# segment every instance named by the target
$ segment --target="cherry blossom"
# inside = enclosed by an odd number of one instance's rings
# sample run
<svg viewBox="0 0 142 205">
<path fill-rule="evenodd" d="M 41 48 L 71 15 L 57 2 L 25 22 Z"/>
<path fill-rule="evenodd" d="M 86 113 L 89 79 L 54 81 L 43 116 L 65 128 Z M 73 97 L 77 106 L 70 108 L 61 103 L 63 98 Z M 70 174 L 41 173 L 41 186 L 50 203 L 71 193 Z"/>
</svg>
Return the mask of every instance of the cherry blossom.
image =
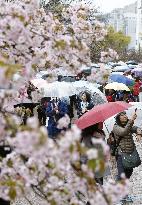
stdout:
<svg viewBox="0 0 142 205">
<path fill-rule="evenodd" d="M 94 141 L 94 145 L 99 144 L 102 155 L 97 149 L 91 150 L 86 149 L 84 145 L 80 143 L 81 135 L 81 131 L 74 125 L 67 131 L 57 138 L 56 142 L 49 138 L 46 127 L 40 127 L 36 118 L 28 118 L 26 126 L 22 124 L 21 117 L 25 114 L 21 108 L 14 109 L 13 105 L 19 102 L 23 102 L 28 99 L 27 90 L 29 81 L 39 70 L 44 69 L 55 74 L 58 68 L 64 71 L 77 73 L 79 68 L 84 64 L 89 65 L 91 61 L 90 56 L 89 47 L 94 37 L 96 42 L 102 40 L 106 33 L 104 26 L 96 20 L 93 25 L 87 18 L 88 7 L 83 5 L 74 5 L 64 10 L 62 14 L 66 21 L 62 22 L 50 12 L 46 13 L 43 8 L 41 8 L 36 0 L 24 0 L 6 1 L 0 0 L 0 75 L 0 87 L 4 89 L 0 93 L 0 130 L 2 142 L 9 147 L 11 152 L 4 157 L 0 159 L 0 196 L 5 199 L 13 201 L 17 197 L 25 196 L 31 188 L 36 192 L 40 192 L 41 196 L 47 201 L 47 204 L 78 204 L 82 204 L 89 200 L 90 204 L 103 205 L 107 204 L 111 205 L 127 194 L 127 181 L 124 180 L 121 184 L 112 183 L 108 182 L 106 186 L 99 188 L 94 179 L 96 172 L 104 172 L 106 165 L 106 160 L 109 153 L 108 146 L 102 140 Z M 66 116 L 59 121 L 59 128 L 66 128 L 70 119 Z M 101 80 L 99 76 L 102 72 L 105 77 L 105 70 L 100 67 L 99 74 L 93 72 L 97 79 Z M 87 164 L 81 164 L 80 159 L 82 155 L 88 156 Z M 116 53 L 109 49 L 109 57 L 114 57 Z M 19 78 L 14 79 L 14 73 L 20 74 Z M 108 57 L 106 53 L 102 53 L 103 60 Z M 13 110 L 9 107 L 12 105 Z M 35 99 L 38 100 L 38 95 Z"/>
</svg>

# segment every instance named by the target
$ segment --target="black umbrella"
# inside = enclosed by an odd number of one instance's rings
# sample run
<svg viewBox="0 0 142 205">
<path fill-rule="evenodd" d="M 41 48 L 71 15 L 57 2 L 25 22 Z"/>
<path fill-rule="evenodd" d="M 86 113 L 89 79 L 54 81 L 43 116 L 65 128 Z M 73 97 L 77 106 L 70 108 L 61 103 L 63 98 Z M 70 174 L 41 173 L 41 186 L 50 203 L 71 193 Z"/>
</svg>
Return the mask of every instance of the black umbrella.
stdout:
<svg viewBox="0 0 142 205">
<path fill-rule="evenodd" d="M 19 107 L 29 108 L 32 109 L 36 107 L 36 106 L 40 104 L 41 103 L 21 103 L 14 105 L 14 108 Z"/>
</svg>

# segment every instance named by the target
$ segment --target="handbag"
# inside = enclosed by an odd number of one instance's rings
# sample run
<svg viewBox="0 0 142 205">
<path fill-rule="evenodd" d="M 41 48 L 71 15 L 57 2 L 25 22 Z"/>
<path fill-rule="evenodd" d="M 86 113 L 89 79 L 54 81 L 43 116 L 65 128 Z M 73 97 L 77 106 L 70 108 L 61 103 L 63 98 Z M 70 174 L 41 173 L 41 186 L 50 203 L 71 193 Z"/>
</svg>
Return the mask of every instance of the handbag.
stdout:
<svg viewBox="0 0 142 205">
<path fill-rule="evenodd" d="M 124 169 L 131 169 L 137 167 L 141 164 L 141 160 L 137 151 L 135 147 L 134 150 L 131 154 L 125 153 L 123 153 L 121 154 L 122 158 L 122 163 L 124 167 Z"/>
</svg>

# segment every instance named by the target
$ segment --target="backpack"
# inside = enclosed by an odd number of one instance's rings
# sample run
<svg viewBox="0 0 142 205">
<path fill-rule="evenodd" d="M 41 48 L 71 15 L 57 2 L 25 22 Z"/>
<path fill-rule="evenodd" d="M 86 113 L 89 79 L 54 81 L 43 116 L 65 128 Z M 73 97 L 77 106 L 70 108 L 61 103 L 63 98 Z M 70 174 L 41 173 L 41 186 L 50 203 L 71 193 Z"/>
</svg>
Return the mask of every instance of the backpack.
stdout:
<svg viewBox="0 0 142 205">
<path fill-rule="evenodd" d="M 120 141 L 120 139 L 117 141 L 116 142 L 115 136 L 113 132 L 113 131 L 109 134 L 109 138 L 107 140 L 107 144 L 108 144 L 110 148 L 110 152 L 112 156 L 117 156 L 118 152 L 117 154 L 117 149 L 119 145 Z"/>
</svg>

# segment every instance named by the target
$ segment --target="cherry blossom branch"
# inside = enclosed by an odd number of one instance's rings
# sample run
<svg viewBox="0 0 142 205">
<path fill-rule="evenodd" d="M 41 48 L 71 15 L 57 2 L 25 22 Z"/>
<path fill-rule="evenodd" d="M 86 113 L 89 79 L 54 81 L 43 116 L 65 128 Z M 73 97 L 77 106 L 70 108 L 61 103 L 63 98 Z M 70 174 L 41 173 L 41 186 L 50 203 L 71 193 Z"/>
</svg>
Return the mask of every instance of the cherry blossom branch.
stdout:
<svg viewBox="0 0 142 205">
<path fill-rule="evenodd" d="M 44 196 L 44 199 L 47 199 L 47 195 L 41 191 L 41 190 L 38 186 L 32 185 L 32 188 L 33 190 L 37 195 L 43 198 Z M 38 192 L 36 190 L 37 188 Z M 41 194 L 39 194 L 40 191 Z M 42 195 L 43 196 L 41 196 L 41 195 Z"/>
<path fill-rule="evenodd" d="M 28 201 L 30 205 L 33 205 L 31 201 L 24 195 L 24 198 Z"/>
</svg>

